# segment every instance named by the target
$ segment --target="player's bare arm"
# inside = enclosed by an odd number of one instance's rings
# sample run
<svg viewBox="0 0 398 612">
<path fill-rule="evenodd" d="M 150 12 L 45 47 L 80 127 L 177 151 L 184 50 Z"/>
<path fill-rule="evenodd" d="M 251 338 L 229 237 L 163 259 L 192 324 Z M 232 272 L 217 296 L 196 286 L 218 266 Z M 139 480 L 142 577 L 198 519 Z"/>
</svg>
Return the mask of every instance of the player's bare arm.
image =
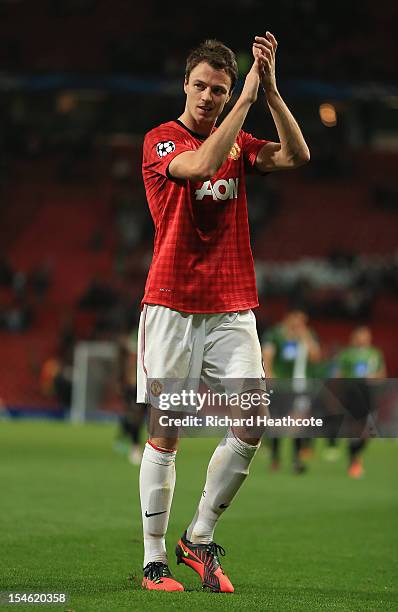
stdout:
<svg viewBox="0 0 398 612">
<path fill-rule="evenodd" d="M 253 51 L 254 57 L 262 57 L 261 84 L 264 90 L 267 104 L 273 117 L 280 141 L 279 143 L 269 142 L 261 149 L 257 157 L 256 166 L 260 171 L 265 172 L 296 168 L 310 161 L 310 152 L 299 126 L 281 96 L 277 88 L 275 72 L 277 41 L 271 33 L 267 32 L 265 37 L 256 36 Z"/>
<path fill-rule="evenodd" d="M 314 339 L 310 333 L 306 336 L 306 337 L 304 341 L 307 347 L 309 360 L 313 363 L 318 363 L 321 359 L 321 351 L 319 343 Z"/>
<path fill-rule="evenodd" d="M 308 352 L 308 356 L 311 363 L 318 363 L 321 358 L 321 352 L 320 345 L 314 337 L 311 332 L 308 328 L 304 327 L 298 334 L 297 336 L 300 341 L 305 344 Z"/>
<path fill-rule="evenodd" d="M 382 365 L 376 372 L 367 376 L 368 379 L 381 379 L 386 378 L 387 374 L 386 369 L 384 365 Z"/>
<path fill-rule="evenodd" d="M 262 355 L 264 366 L 265 371 L 267 378 L 274 378 L 273 368 L 273 364 L 275 353 L 275 347 L 271 343 L 267 342 L 264 346 L 262 350 Z"/>
<path fill-rule="evenodd" d="M 246 77 L 243 89 L 235 105 L 217 130 L 211 134 L 197 150 L 182 153 L 173 159 L 169 166 L 169 172 L 173 177 L 197 181 L 210 179 L 215 174 L 225 161 L 231 149 L 244 122 L 251 105 L 256 101 L 260 82 L 260 75 L 264 68 L 263 63 L 265 59 L 261 56 L 256 57 L 250 70 Z M 226 81 L 223 92 L 219 94 L 212 89 L 210 82 L 198 81 L 202 88 L 198 100 L 204 105 L 208 104 L 210 109 L 213 104 L 218 104 L 221 112 L 225 104 L 230 99 L 230 91 L 226 88 L 229 78 L 225 75 Z M 191 95 L 191 87 L 197 87 L 193 73 L 185 84 L 185 89 L 187 96 Z M 208 76 L 208 80 L 218 76 L 213 73 L 222 73 L 217 77 L 223 79 L 222 72 L 211 69 L 212 73 Z M 180 119 L 184 122 L 187 109 Z M 223 99 L 220 101 L 214 98 L 221 95 Z M 210 131 L 216 120 L 210 127 Z"/>
</svg>

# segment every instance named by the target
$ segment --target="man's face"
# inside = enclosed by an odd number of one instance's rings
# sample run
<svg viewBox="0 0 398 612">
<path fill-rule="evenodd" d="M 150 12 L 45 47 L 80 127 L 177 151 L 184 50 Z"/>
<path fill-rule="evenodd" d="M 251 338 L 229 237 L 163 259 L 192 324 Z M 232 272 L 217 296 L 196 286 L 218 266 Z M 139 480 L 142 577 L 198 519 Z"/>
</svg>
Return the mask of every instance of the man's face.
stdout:
<svg viewBox="0 0 398 612">
<path fill-rule="evenodd" d="M 307 316 L 304 312 L 300 311 L 291 311 L 287 316 L 285 320 L 285 325 L 292 337 L 300 337 L 307 329 L 308 320 Z"/>
<path fill-rule="evenodd" d="M 365 348 L 371 346 L 372 342 L 372 335 L 370 330 L 367 326 L 358 328 L 352 333 L 351 342 L 352 345 L 361 348 Z"/>
<path fill-rule="evenodd" d="M 184 84 L 184 90 L 187 96 L 186 107 L 188 111 L 197 124 L 203 124 L 214 123 L 222 111 L 226 103 L 230 98 L 231 79 L 227 73 L 223 70 L 217 70 L 213 68 L 206 62 L 200 62 L 191 72 L 188 80 Z"/>
</svg>

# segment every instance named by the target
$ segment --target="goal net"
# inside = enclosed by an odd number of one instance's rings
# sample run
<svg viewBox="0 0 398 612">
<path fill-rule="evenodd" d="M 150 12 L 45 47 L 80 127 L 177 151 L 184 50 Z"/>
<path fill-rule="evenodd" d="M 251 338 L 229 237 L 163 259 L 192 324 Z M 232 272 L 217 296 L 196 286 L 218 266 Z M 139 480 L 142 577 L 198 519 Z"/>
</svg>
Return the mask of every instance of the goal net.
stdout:
<svg viewBox="0 0 398 612">
<path fill-rule="evenodd" d="M 71 421 L 77 423 L 93 420 L 113 418 L 117 415 L 120 404 L 117 394 L 118 364 L 118 348 L 116 342 L 94 341 L 92 342 L 80 342 L 75 346 L 73 367 L 72 386 Z"/>
</svg>

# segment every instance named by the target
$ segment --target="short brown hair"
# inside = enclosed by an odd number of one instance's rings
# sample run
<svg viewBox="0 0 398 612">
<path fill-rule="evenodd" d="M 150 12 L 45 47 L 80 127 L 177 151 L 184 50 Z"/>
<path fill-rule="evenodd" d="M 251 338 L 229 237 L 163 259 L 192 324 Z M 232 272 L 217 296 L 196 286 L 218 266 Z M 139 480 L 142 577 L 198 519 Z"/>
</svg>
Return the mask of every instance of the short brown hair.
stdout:
<svg viewBox="0 0 398 612">
<path fill-rule="evenodd" d="M 212 39 L 208 39 L 202 43 L 189 54 L 186 64 L 185 78 L 188 82 L 191 71 L 202 62 L 206 62 L 213 68 L 217 70 L 223 70 L 227 73 L 231 80 L 231 91 L 234 87 L 238 77 L 238 68 L 234 52 L 218 40 Z"/>
</svg>

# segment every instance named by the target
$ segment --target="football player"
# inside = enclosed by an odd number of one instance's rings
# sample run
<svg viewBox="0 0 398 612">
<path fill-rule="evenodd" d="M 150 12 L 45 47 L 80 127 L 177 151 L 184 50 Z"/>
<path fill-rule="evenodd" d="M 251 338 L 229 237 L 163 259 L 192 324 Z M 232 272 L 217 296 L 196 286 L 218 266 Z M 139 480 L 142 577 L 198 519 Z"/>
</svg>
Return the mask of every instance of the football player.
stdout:
<svg viewBox="0 0 398 612">
<path fill-rule="evenodd" d="M 143 155 L 143 177 L 149 206 L 155 227 L 154 253 L 146 284 L 139 330 L 137 400 L 151 405 L 151 423 L 159 418 L 157 400 L 167 380 L 205 379 L 210 387 L 220 381 L 251 379 L 261 381 L 264 377 L 261 353 L 253 308 L 259 306 L 250 244 L 245 183 L 246 173 L 266 174 L 273 171 L 293 169 L 309 161 L 310 153 L 299 127 L 278 91 L 275 75 L 276 38 L 268 31 L 265 36 L 256 36 L 252 44 L 253 63 L 235 104 L 218 128 L 216 121 L 230 100 L 238 77 L 235 54 L 221 42 L 209 39 L 192 51 L 187 60 L 184 83 L 185 109 L 180 116 L 151 130 L 145 137 Z M 206 482 L 195 514 L 176 547 L 177 561 L 186 564 L 200 575 L 203 586 L 215 592 L 233 592 L 234 588 L 221 566 L 219 557 L 225 550 L 214 542 L 214 531 L 219 518 L 230 504 L 247 476 L 250 464 L 260 444 L 260 436 L 235 427 L 219 444 L 210 460 Z M 175 462 L 179 431 L 173 430 L 152 432 L 143 452 L 140 476 L 140 489 L 145 553 L 143 587 L 150 590 L 181 591 L 184 587 L 171 576 L 165 545 L 165 539 L 175 483 Z M 280 142 L 256 138 L 242 129 L 246 116 L 260 94 L 263 110 L 272 113 Z"/>
</svg>

